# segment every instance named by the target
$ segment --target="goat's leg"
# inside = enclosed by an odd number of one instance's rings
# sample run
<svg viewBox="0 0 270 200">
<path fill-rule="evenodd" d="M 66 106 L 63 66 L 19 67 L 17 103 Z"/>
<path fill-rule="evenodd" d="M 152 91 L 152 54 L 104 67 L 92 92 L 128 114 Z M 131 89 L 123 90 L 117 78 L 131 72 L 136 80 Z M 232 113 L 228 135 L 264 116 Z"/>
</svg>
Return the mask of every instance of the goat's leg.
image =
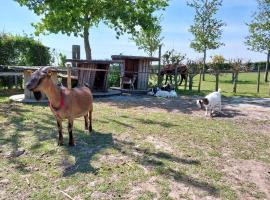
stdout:
<svg viewBox="0 0 270 200">
<path fill-rule="evenodd" d="M 183 77 L 181 74 L 181 79 L 179 85 L 180 87 L 182 83 L 184 78 Z"/>
<path fill-rule="evenodd" d="M 172 86 L 172 75 L 170 75 L 170 83 Z"/>
<path fill-rule="evenodd" d="M 85 130 L 88 130 L 89 128 L 88 118 L 88 114 L 87 113 L 84 117 L 85 123 Z"/>
<path fill-rule="evenodd" d="M 63 145 L 63 141 L 62 126 L 62 120 L 60 119 L 55 119 L 57 120 L 58 132 L 59 132 L 58 145 L 61 146 Z"/>
<path fill-rule="evenodd" d="M 165 86 L 167 83 L 168 79 L 168 75 L 166 73 L 165 77 L 166 75 Z"/>
<path fill-rule="evenodd" d="M 68 125 L 69 139 L 69 146 L 74 146 L 74 140 L 72 131 L 73 127 L 73 119 L 69 119 L 68 121 Z"/>
<path fill-rule="evenodd" d="M 208 115 L 208 107 L 206 107 L 205 117 L 206 116 Z"/>
<path fill-rule="evenodd" d="M 92 131 L 92 111 L 93 110 L 89 111 L 89 124 L 90 122 L 89 127 L 89 133 L 93 132 Z"/>
</svg>

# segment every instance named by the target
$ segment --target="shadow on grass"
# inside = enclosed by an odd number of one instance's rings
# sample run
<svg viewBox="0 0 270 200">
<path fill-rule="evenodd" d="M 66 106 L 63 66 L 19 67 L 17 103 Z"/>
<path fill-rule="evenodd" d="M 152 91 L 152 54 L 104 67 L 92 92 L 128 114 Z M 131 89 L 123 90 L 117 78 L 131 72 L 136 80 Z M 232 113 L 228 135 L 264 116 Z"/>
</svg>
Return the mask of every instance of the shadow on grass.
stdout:
<svg viewBox="0 0 270 200">
<path fill-rule="evenodd" d="M 218 196 L 220 192 L 218 188 L 213 185 L 209 183 L 190 176 L 180 171 L 173 169 L 165 164 L 168 161 L 174 162 L 186 165 L 199 165 L 201 164 L 199 160 L 180 158 L 175 156 L 168 153 L 162 152 L 153 152 L 149 149 L 142 148 L 138 147 L 135 143 L 119 140 L 115 138 L 115 149 L 116 149 L 123 154 L 131 158 L 140 164 L 145 166 L 151 169 L 156 171 L 160 176 L 164 176 L 167 178 L 172 179 L 178 182 L 180 182 L 205 191 L 214 196 Z"/>
</svg>

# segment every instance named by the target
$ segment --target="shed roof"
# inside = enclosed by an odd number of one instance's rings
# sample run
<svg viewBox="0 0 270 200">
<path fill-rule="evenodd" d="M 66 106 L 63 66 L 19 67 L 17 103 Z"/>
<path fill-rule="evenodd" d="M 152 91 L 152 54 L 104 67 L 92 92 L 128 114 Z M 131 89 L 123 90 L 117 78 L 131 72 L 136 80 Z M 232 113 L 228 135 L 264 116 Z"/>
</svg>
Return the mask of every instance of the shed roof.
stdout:
<svg viewBox="0 0 270 200">
<path fill-rule="evenodd" d="M 144 60 L 155 61 L 159 61 L 159 58 L 155 57 L 149 57 L 141 56 L 137 56 L 121 55 L 113 55 L 111 56 L 112 60 L 124 60 L 128 59 L 135 60 Z"/>
<path fill-rule="evenodd" d="M 98 64 L 110 64 L 117 63 L 121 63 L 121 61 L 111 60 L 89 60 L 73 59 L 66 59 L 66 62 L 72 62 L 83 63 Z"/>
</svg>

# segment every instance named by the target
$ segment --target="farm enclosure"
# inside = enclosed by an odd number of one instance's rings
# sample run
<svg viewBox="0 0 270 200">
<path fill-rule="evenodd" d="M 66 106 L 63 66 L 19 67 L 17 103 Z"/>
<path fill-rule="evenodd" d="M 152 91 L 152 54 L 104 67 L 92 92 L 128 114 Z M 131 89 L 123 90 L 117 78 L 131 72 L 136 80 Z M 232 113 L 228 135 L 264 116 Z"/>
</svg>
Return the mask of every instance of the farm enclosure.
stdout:
<svg viewBox="0 0 270 200">
<path fill-rule="evenodd" d="M 268 182 L 269 178 L 270 152 L 269 145 L 270 139 L 269 132 L 269 104 L 253 104 L 241 109 L 238 105 L 242 102 L 233 102 L 229 99 L 224 99 L 224 116 L 205 120 L 202 111 L 198 111 L 192 97 L 183 97 L 175 99 L 161 99 L 150 97 L 135 97 L 123 96 L 96 100 L 94 106 L 94 132 L 90 135 L 83 131 L 84 125 L 83 119 L 75 120 L 75 126 L 74 133 L 77 140 L 74 148 L 56 146 L 57 136 L 56 125 L 48 108 L 41 105 L 27 105 L 7 102 L 7 97 L 0 97 L 0 124 L 2 132 L 0 136 L 0 188 L 1 198 L 40 199 L 65 199 L 67 194 L 76 199 L 135 199 L 139 198 L 150 199 L 196 199 L 266 199 L 270 197 Z M 67 130 L 64 129 L 65 144 L 67 144 Z M 15 156 L 17 151 L 25 152 L 21 155 Z"/>
</svg>

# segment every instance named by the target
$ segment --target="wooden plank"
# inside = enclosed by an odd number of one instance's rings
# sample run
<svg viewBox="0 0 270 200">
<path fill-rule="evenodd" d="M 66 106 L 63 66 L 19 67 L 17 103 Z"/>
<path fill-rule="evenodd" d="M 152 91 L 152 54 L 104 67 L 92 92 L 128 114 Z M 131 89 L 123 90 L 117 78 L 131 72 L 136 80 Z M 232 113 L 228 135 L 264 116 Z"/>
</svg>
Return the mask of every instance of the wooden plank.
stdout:
<svg viewBox="0 0 270 200">
<path fill-rule="evenodd" d="M 0 72 L 0 76 L 4 76 L 2 77 L 9 76 L 21 76 L 24 74 L 21 72 Z"/>
</svg>

